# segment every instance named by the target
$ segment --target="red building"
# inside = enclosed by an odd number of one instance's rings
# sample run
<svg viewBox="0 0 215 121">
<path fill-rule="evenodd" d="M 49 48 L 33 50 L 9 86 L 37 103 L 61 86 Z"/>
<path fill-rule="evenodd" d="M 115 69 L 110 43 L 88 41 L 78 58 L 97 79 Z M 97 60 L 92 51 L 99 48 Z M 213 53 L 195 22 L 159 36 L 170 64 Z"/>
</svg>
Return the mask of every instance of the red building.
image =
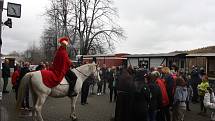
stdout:
<svg viewBox="0 0 215 121">
<path fill-rule="evenodd" d="M 96 58 L 97 65 L 98 63 L 101 66 L 103 66 L 104 63 L 106 66 L 111 68 L 113 66 L 119 66 L 127 63 L 127 58 L 126 58 L 122 56 L 128 55 L 130 54 L 123 53 L 119 53 L 117 54 L 111 54 L 95 55 L 83 55 L 83 61 L 84 63 L 88 62 L 91 63 L 94 57 L 95 58 Z"/>
</svg>

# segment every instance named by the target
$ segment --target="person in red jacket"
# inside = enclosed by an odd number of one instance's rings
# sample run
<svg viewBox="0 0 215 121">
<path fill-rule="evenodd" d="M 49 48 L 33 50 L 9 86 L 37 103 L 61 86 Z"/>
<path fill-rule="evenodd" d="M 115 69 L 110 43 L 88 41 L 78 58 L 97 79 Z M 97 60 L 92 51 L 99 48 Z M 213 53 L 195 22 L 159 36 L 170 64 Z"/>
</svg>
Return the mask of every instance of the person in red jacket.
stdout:
<svg viewBox="0 0 215 121">
<path fill-rule="evenodd" d="M 14 69 L 14 72 L 12 74 L 11 80 L 13 87 L 11 88 L 15 90 L 15 97 L 17 100 L 17 93 L 18 95 L 17 91 L 18 93 L 17 80 L 19 79 L 20 75 L 20 66 L 17 64 Z"/>
<path fill-rule="evenodd" d="M 43 81 L 46 86 L 50 88 L 57 86 L 62 80 L 66 74 L 69 70 L 72 65 L 72 61 L 69 58 L 68 54 L 66 50 L 66 48 L 69 43 L 69 38 L 67 37 L 63 37 L 59 39 L 59 41 L 61 45 L 57 50 L 54 58 L 52 66 L 48 69 L 50 70 L 41 70 Z M 69 96 L 74 94 L 72 94 L 69 90 Z"/>
<path fill-rule="evenodd" d="M 153 72 L 156 74 L 157 74 L 156 84 L 160 87 L 161 92 L 162 96 L 162 105 L 160 106 L 160 110 L 157 115 L 157 121 L 170 121 L 170 117 L 169 106 L 169 100 L 168 95 L 166 90 L 166 86 L 163 79 L 160 78 L 160 73 L 157 71 Z"/>
</svg>

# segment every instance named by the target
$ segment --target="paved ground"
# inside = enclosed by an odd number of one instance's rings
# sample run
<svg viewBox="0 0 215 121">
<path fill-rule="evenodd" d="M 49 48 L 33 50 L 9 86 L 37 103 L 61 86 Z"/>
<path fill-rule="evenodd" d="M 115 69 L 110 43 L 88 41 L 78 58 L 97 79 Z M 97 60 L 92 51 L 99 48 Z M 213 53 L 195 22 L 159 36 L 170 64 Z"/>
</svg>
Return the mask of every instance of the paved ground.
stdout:
<svg viewBox="0 0 215 121">
<path fill-rule="evenodd" d="M 114 103 L 110 103 L 108 99 L 108 95 L 107 94 L 102 96 L 91 95 L 88 99 L 89 104 L 87 105 L 80 105 L 80 99 L 78 100 L 77 105 L 77 113 L 79 120 L 80 121 L 110 121 L 110 118 L 113 117 L 115 104 Z M 48 98 L 48 99 L 43 109 L 43 116 L 45 120 L 46 121 L 70 121 L 69 117 L 70 107 L 70 100 L 67 98 L 56 99 L 54 98 Z M 3 101 L 1 102 L 0 109 L 0 121 L 31 121 L 31 117 L 26 117 L 22 118 L 17 116 L 15 110 L 15 99 L 14 94 L 11 90 L 9 94 L 4 94 Z M 192 111 L 186 113 L 185 117 L 185 121 L 209 121 L 209 114 L 208 112 L 208 116 L 204 117 L 197 114 L 199 110 L 199 104 L 198 104 L 193 105 L 192 103 L 191 108 Z"/>
</svg>

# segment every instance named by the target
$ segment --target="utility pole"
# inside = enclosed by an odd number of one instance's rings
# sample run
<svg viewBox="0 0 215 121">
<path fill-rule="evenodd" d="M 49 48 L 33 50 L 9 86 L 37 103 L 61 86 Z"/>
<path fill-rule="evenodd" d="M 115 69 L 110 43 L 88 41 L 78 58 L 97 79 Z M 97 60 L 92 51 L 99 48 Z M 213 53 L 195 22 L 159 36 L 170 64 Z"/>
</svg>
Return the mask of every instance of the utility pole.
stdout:
<svg viewBox="0 0 215 121">
<path fill-rule="evenodd" d="M 2 62 L 2 57 L 1 59 L 2 55 L 1 49 L 2 47 L 2 16 L 3 8 L 4 0 L 0 0 L 0 72 L 3 72 L 1 70 L 2 66 L 1 68 Z M 0 102 L 2 99 L 2 84 L 0 84 Z"/>
<path fill-rule="evenodd" d="M 63 36 L 68 36 L 67 23 L 67 4 L 66 0 L 63 0 Z"/>
</svg>

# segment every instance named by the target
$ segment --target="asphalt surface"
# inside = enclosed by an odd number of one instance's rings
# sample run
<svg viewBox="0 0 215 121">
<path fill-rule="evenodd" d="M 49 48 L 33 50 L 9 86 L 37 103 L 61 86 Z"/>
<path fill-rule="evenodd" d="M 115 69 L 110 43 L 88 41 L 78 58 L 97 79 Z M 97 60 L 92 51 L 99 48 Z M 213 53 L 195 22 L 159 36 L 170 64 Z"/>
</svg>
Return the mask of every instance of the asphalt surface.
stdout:
<svg viewBox="0 0 215 121">
<path fill-rule="evenodd" d="M 78 119 L 78 121 L 110 121 L 110 118 L 114 116 L 114 113 L 115 103 L 110 103 L 109 100 L 108 96 L 109 92 L 107 94 L 99 96 L 95 95 L 90 95 L 88 99 L 89 104 L 83 105 L 80 104 L 80 98 L 78 99 L 77 104 L 76 111 Z M 71 121 L 69 117 L 70 111 L 70 99 L 68 98 L 48 98 L 43 108 L 42 114 L 45 121 Z M 15 110 L 15 99 L 14 92 L 10 89 L 10 93 L 6 94 L 3 95 L 3 100 L 0 105 L 0 121 L 32 121 L 31 117 L 29 116 L 17 115 L 16 111 Z M 209 121 L 210 119 L 210 111 L 208 111 L 207 116 L 203 116 L 199 115 L 198 114 L 200 108 L 199 103 L 197 104 L 191 104 L 191 111 L 186 112 L 185 117 L 185 121 Z"/>
</svg>

